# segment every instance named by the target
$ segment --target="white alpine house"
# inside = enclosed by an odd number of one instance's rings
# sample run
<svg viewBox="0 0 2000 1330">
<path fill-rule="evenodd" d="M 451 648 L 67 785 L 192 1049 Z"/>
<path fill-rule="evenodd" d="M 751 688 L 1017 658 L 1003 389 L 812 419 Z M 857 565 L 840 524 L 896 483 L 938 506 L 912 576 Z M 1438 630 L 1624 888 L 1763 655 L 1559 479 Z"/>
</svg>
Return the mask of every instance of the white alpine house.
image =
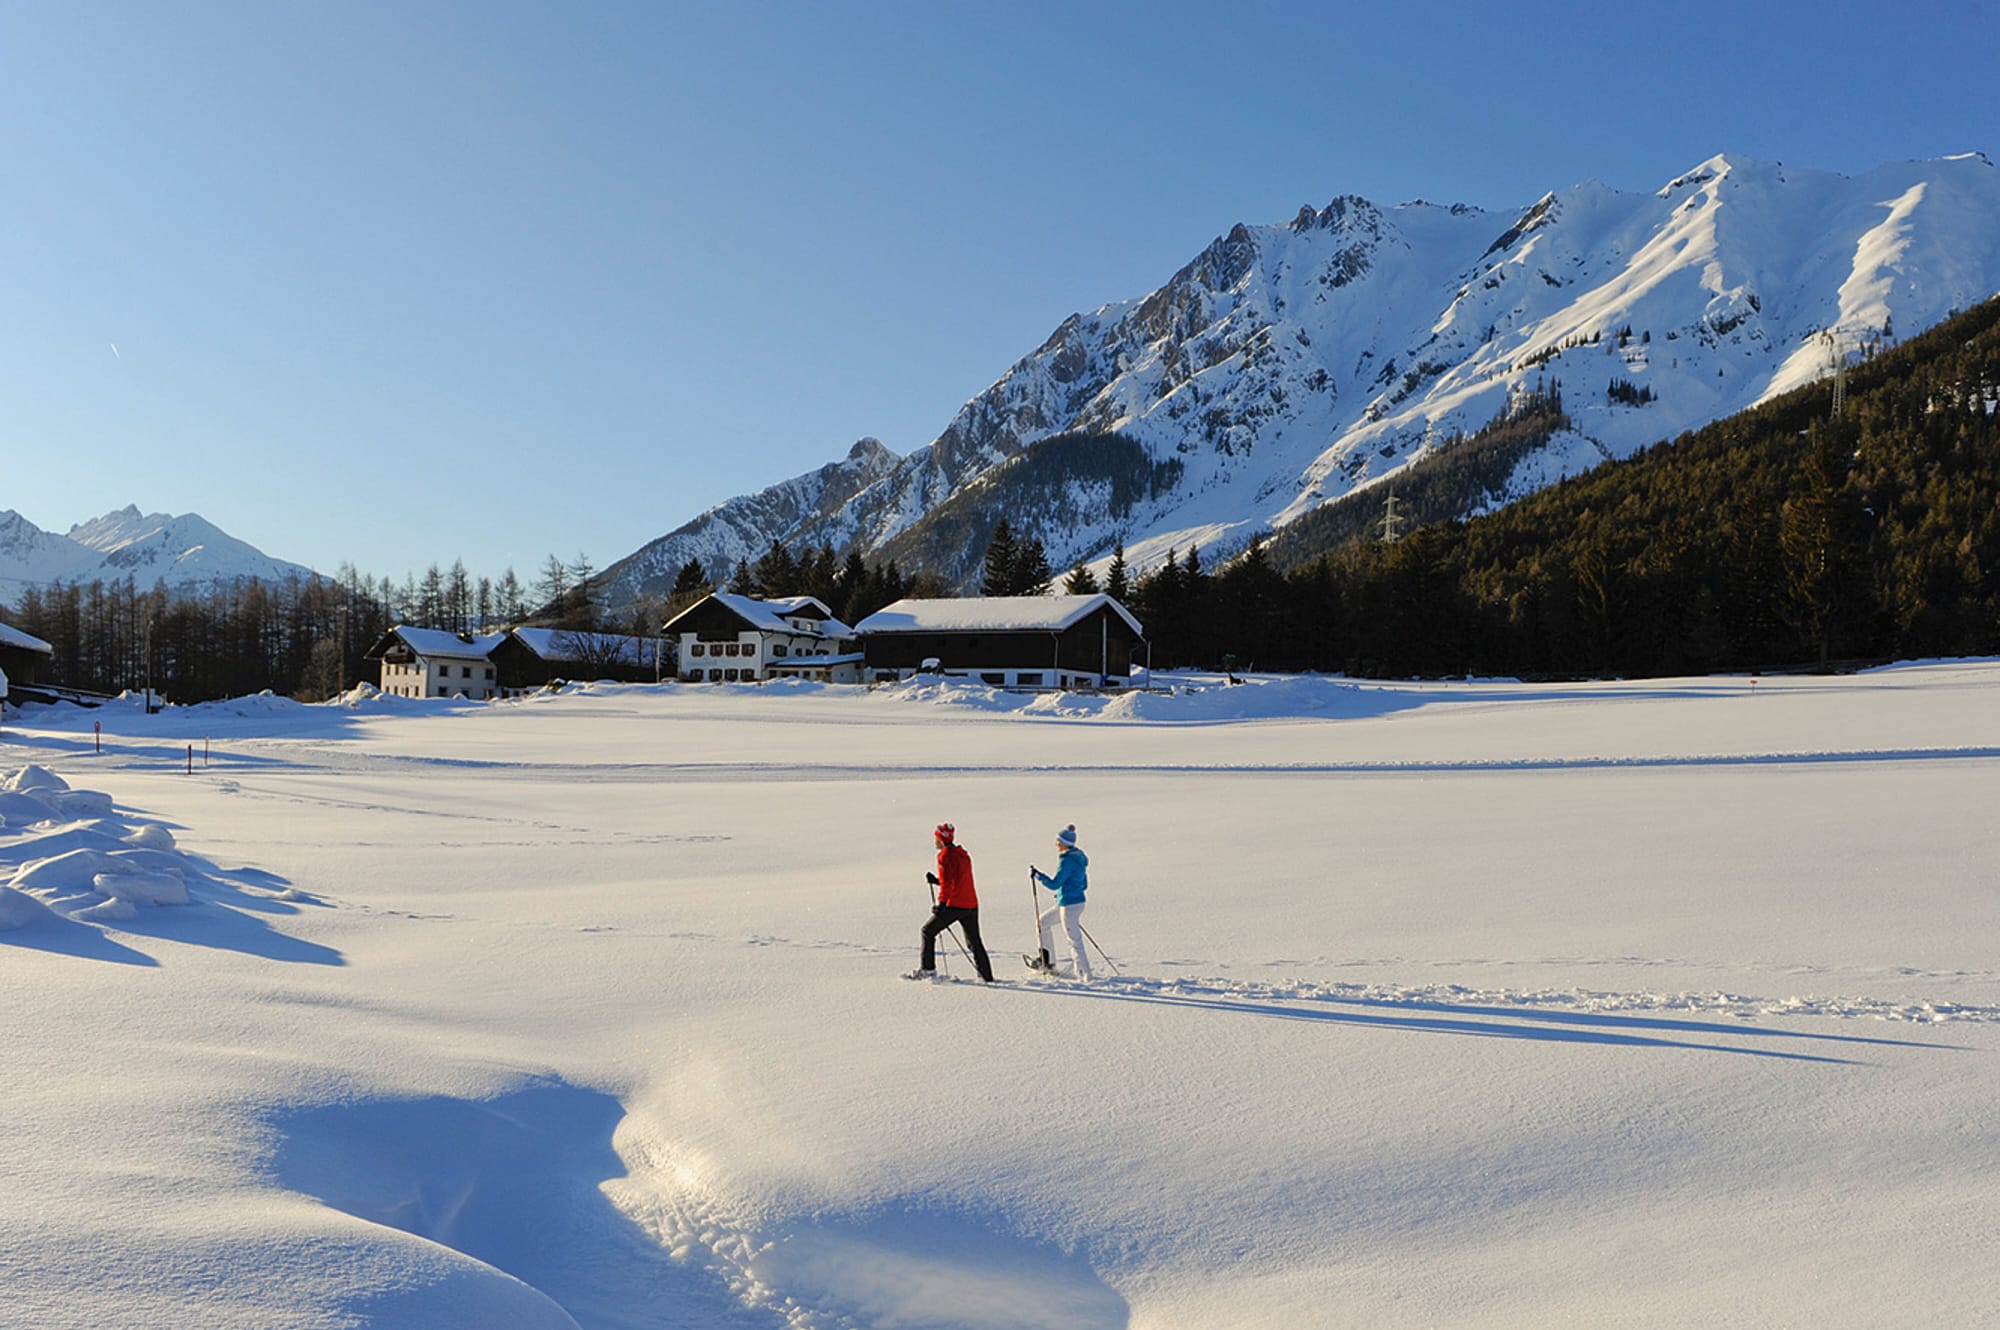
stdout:
<svg viewBox="0 0 2000 1330">
<path fill-rule="evenodd" d="M 381 691 L 396 696 L 415 698 L 456 697 L 482 701 L 500 695 L 501 690 L 491 652 L 505 639 L 505 633 L 473 634 L 400 625 L 392 629 L 365 653 L 367 658 L 381 660 Z"/>
<path fill-rule="evenodd" d="M 811 595 L 767 600 L 719 591 L 703 598 L 667 622 L 662 631 L 678 638 L 679 678 L 691 682 L 755 682 L 783 673 L 801 674 L 831 682 L 858 682 L 861 662 L 854 629 L 836 618 L 826 605 Z"/>
</svg>

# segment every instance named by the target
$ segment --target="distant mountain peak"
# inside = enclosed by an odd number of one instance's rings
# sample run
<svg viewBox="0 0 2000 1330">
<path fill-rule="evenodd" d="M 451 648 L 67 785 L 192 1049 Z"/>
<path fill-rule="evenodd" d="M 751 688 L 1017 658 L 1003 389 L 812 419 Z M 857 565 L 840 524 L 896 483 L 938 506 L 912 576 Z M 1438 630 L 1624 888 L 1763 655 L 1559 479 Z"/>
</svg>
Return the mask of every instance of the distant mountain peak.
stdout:
<svg viewBox="0 0 2000 1330">
<path fill-rule="evenodd" d="M 673 534 L 677 558 L 754 559 L 773 539 L 857 549 L 968 582 L 966 541 L 922 538 L 925 522 L 964 522 L 967 502 L 948 502 L 1033 450 L 1002 487 L 1024 506 L 1004 514 L 1021 534 L 1040 539 L 1055 565 L 1105 557 L 1118 539 L 1140 571 L 1195 542 L 1216 556 L 1445 449 L 1529 399 L 1557 391 L 1573 426 L 1562 434 L 1563 455 L 1528 459 L 1505 498 L 1743 409 L 1827 372 L 1821 331 L 1837 326 L 1861 341 L 1909 336 L 2000 291 L 2000 179 L 1982 154 L 1884 166 L 1855 178 L 1720 152 L 1652 193 L 1625 192 L 1591 180 L 1544 194 L 1495 235 L 1497 212 L 1414 203 L 1387 210 L 1349 193 L 1270 225 L 1231 224 L 1154 291 L 1057 320 L 1053 333 L 961 408 L 932 443 L 905 456 L 848 453 L 874 474 L 802 477 L 735 501 Z M 1139 447 L 1106 449 L 1112 433 Z"/>
<path fill-rule="evenodd" d="M 0 515 L 0 599 L 16 599 L 24 588 L 57 582 L 133 581 L 146 588 L 161 582 L 173 589 L 197 588 L 254 577 L 269 583 L 313 575 L 310 568 L 271 557 L 216 527 L 198 514 L 143 514 L 137 505 L 128 505 L 72 527 L 66 536 L 45 532 L 17 514 Z"/>
</svg>

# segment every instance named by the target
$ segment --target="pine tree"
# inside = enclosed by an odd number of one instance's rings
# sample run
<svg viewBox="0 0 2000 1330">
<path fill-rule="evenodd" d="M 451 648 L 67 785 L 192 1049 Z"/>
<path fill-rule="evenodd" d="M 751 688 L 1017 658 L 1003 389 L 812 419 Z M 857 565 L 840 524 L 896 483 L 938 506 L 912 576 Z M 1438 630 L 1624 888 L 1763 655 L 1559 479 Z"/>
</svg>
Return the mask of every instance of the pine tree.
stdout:
<svg viewBox="0 0 2000 1330">
<path fill-rule="evenodd" d="M 541 606 L 554 608 L 570 586 L 568 567 L 559 556 L 552 553 L 547 556 L 542 567 L 541 575 L 535 586 L 535 592 Z"/>
<path fill-rule="evenodd" d="M 768 598 L 791 596 L 800 592 L 800 564 L 778 539 L 773 538 L 766 552 L 759 559 L 752 570 L 760 591 L 756 593 Z"/>
<path fill-rule="evenodd" d="M 1080 554 L 1064 581 L 1063 590 L 1066 595 L 1094 595 L 1100 590 L 1099 582 Z"/>
<path fill-rule="evenodd" d="M 1129 583 L 1129 573 L 1122 536 L 1116 541 L 1112 559 L 1108 567 L 1104 590 L 1114 599 L 1124 603 L 1130 600 L 1132 588 Z"/>
<path fill-rule="evenodd" d="M 1020 553 L 1011 527 L 1005 518 L 1001 518 L 996 524 L 984 556 L 981 594 L 987 596 L 1005 596 L 1012 595 Z"/>
<path fill-rule="evenodd" d="M 709 593 L 712 587 L 707 575 L 698 559 L 690 558 L 679 570 L 670 590 L 666 612 L 669 617 L 698 602 Z"/>
<path fill-rule="evenodd" d="M 497 612 L 504 621 L 511 623 L 517 622 L 525 616 L 524 593 L 513 568 L 509 566 L 504 570 L 496 590 Z"/>
<path fill-rule="evenodd" d="M 1010 590 L 1002 594 L 1018 596 L 1032 596 L 1044 594 L 1052 578 L 1052 571 L 1048 563 L 1042 542 L 1036 537 L 1018 542 L 1010 579 Z"/>
</svg>

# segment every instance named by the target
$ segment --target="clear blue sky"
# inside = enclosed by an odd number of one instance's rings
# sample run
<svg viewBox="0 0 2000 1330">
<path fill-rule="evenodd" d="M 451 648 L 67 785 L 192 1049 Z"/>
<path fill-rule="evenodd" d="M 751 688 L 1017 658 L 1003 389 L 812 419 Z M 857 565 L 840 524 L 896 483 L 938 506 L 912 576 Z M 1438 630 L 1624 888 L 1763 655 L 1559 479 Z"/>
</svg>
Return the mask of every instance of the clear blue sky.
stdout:
<svg viewBox="0 0 2000 1330">
<path fill-rule="evenodd" d="M 873 3 L 34 3 L 0 0 L 0 500 L 54 532 L 117 507 L 199 513 L 275 556 L 395 577 L 462 557 L 473 574 L 531 576 L 550 553 L 605 565 L 717 502 L 834 460 L 864 433 L 910 452 L 1072 312 L 1146 293 L 1235 221 L 1274 222 L 1343 193 L 1513 208 L 1586 178 L 1646 191 L 1720 150 L 1853 174 L 1885 160 L 2000 149 L 1994 12 L 1974 3 L 1558 4 Z"/>
</svg>

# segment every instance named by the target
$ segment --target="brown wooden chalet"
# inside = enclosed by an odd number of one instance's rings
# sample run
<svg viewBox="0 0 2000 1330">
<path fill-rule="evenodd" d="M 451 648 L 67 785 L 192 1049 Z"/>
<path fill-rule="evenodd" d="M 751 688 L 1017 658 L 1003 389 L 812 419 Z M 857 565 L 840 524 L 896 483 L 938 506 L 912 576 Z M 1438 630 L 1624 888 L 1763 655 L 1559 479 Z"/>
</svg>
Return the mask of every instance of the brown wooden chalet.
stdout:
<svg viewBox="0 0 2000 1330">
<path fill-rule="evenodd" d="M 489 653 L 503 697 L 541 689 L 557 681 L 653 682 L 673 674 L 672 654 L 659 639 L 607 633 L 520 626 L 511 630 Z"/>
<path fill-rule="evenodd" d="M 1144 640 L 1142 625 L 1123 605 L 1106 594 L 1083 596 L 1039 596 L 901 600 L 859 622 L 854 630 L 860 635 L 870 681 L 905 679 L 928 669 L 1008 688 L 1078 688 L 1123 687 L 1129 682 L 1135 649 Z"/>
<path fill-rule="evenodd" d="M 15 690 L 32 689 L 50 676 L 54 650 L 48 642 L 0 622 L 0 672 L 4 672 Z"/>
</svg>

